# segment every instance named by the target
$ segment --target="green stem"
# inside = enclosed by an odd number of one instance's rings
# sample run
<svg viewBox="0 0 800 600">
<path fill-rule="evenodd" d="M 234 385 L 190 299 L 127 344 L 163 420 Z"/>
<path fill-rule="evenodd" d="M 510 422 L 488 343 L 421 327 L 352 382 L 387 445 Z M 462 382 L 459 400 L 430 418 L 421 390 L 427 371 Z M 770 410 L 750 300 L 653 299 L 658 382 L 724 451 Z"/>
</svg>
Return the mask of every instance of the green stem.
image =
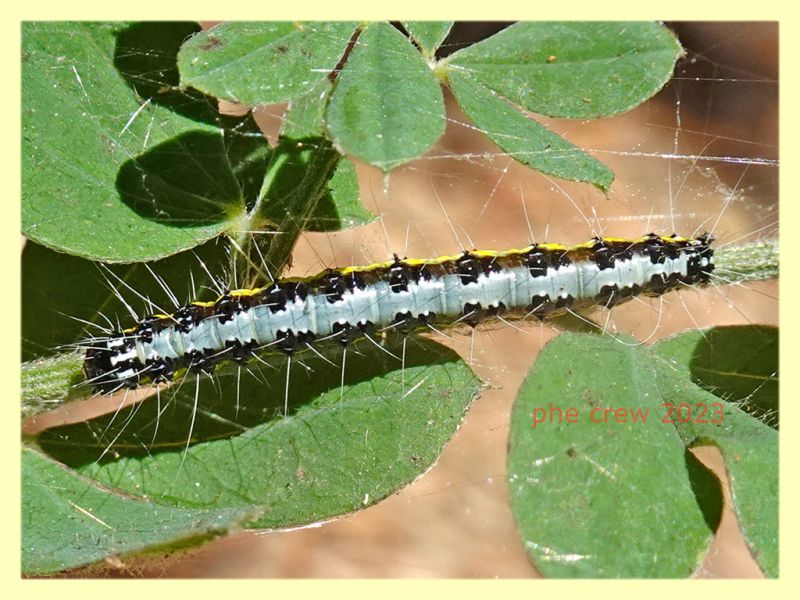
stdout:
<svg viewBox="0 0 800 600">
<path fill-rule="evenodd" d="M 299 140 L 282 138 L 273 152 L 257 202 L 250 213 L 241 233 L 233 235 L 234 240 L 243 251 L 246 273 L 261 268 L 265 263 L 270 275 L 275 278 L 279 277 L 290 259 L 292 251 L 299 237 L 316 211 L 319 201 L 328 191 L 327 185 L 342 157 L 325 138 L 310 138 Z M 261 272 L 255 277 L 248 278 L 265 280 Z M 258 231 L 259 235 L 252 235 L 252 231 Z"/>
<path fill-rule="evenodd" d="M 67 401 L 77 399 L 91 394 L 92 390 L 89 385 L 77 386 L 83 379 L 82 367 L 83 363 L 83 357 L 80 353 L 70 352 L 51 357 L 43 358 L 23 363 L 21 371 L 21 413 L 24 418 L 56 408 Z"/>
<path fill-rule="evenodd" d="M 768 239 L 748 243 L 743 245 L 715 249 L 715 275 L 719 275 L 724 283 L 736 283 L 777 278 L 779 271 L 778 241 L 774 239 Z"/>
</svg>

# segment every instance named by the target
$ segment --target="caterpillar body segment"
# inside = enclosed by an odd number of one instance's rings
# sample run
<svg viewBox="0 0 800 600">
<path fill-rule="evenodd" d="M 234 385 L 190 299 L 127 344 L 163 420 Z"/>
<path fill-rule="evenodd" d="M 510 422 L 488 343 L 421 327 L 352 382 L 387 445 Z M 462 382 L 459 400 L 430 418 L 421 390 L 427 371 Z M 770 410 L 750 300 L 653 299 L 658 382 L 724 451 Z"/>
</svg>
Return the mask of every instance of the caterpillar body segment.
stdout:
<svg viewBox="0 0 800 600">
<path fill-rule="evenodd" d="M 680 286 L 707 284 L 714 267 L 711 235 L 689 238 L 650 234 L 638 239 L 597 238 L 573 247 L 544 243 L 499 252 L 480 250 L 428 260 L 395 258 L 386 262 L 327 270 L 312 277 L 283 279 L 264 287 L 228 291 L 212 302 L 191 302 L 174 313 L 151 315 L 131 328 L 116 333 L 103 340 L 93 340 L 85 355 L 84 368 L 87 379 L 101 392 L 135 387 L 144 383 L 171 381 L 187 371 L 208 371 L 224 360 L 244 362 L 254 355 L 269 350 L 291 353 L 311 344 L 346 344 L 353 339 L 386 329 L 396 329 L 405 333 L 425 327 L 443 327 L 463 323 L 474 326 L 491 317 L 543 319 L 558 312 L 598 305 L 610 307 L 640 295 L 659 296 Z"/>
</svg>

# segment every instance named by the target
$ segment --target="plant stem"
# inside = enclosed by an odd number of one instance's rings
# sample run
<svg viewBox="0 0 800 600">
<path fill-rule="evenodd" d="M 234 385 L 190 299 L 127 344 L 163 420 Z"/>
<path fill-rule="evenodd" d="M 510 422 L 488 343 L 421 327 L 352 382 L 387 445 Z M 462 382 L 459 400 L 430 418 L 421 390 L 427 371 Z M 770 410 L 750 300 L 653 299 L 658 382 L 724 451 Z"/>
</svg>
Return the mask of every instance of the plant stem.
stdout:
<svg viewBox="0 0 800 600">
<path fill-rule="evenodd" d="M 82 353 L 70 352 L 22 363 L 21 376 L 21 413 L 24 418 L 56 408 L 67 401 L 88 395 L 93 392 L 89 385 L 75 387 L 83 378 L 82 370 L 83 360 Z"/>
<path fill-rule="evenodd" d="M 779 270 L 778 239 L 768 239 L 748 243 L 743 245 L 726 247 L 715 250 L 715 274 L 720 275 L 725 283 L 736 283 L 777 278 Z"/>
<path fill-rule="evenodd" d="M 253 265 L 265 265 L 272 277 L 278 278 L 291 258 L 291 253 L 299 237 L 316 211 L 320 199 L 327 191 L 327 185 L 342 157 L 325 138 L 309 138 L 302 140 L 282 138 L 272 154 L 258 200 L 251 211 L 244 231 L 233 236 L 235 241 L 243 250 L 246 257 L 244 268 Z M 251 235 L 253 231 L 261 232 L 258 236 Z"/>
</svg>

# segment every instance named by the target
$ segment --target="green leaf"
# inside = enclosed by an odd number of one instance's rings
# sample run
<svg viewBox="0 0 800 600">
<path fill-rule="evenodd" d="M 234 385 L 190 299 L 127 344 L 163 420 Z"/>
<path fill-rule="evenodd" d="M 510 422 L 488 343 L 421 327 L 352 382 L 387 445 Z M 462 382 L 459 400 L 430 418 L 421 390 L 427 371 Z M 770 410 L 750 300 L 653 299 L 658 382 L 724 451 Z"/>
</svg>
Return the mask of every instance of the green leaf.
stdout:
<svg viewBox="0 0 800 600">
<path fill-rule="evenodd" d="M 420 54 L 406 37 L 386 22 L 377 22 L 366 27 L 359 37 L 345 66 L 337 79 L 327 110 L 327 129 L 332 138 L 345 152 L 379 167 L 385 171 L 419 156 L 429 149 L 443 133 L 445 122 L 444 102 L 440 85 Z"/>
<path fill-rule="evenodd" d="M 285 527 L 308 523 L 365 507 L 398 490 L 429 468 L 458 427 L 479 386 L 470 369 L 450 350 L 430 342 L 408 344 L 403 372 L 400 362 L 363 339 L 359 346 L 348 348 L 344 384 L 340 389 L 342 356 L 329 353 L 333 366 L 309 352 L 293 358 L 288 386 L 289 414 L 283 418 L 286 365 L 285 357 L 265 356 L 273 367 L 259 373 L 260 361 L 248 365 L 263 381 L 258 381 L 244 371 L 239 379 L 235 366 L 216 373 L 216 385 L 202 377 L 191 445 L 185 450 L 195 402 L 195 381 L 188 381 L 119 414 L 44 432 L 37 441 L 48 453 L 100 484 L 157 502 L 203 510 L 241 508 L 269 511 L 247 525 L 251 527 Z M 402 341 L 391 335 L 385 349 L 399 357 L 402 352 Z"/>
<path fill-rule="evenodd" d="M 193 36 L 184 44 L 178 56 L 178 64 L 183 85 L 190 86 L 214 96 L 249 105 L 272 104 L 302 96 L 328 77 L 338 64 L 357 25 L 353 22 L 227 22 Z"/>
<path fill-rule="evenodd" d="M 453 25 L 453 21 L 432 22 L 434 21 L 403 21 L 402 25 L 420 47 L 425 58 L 432 58 L 437 50 L 449 33 Z"/>
<path fill-rule="evenodd" d="M 692 355 L 688 366 L 694 383 L 718 397 L 722 398 L 774 428 L 778 428 L 779 413 L 778 398 L 778 328 L 753 324 L 753 326 L 719 327 L 702 332 L 696 331 L 681 335 L 681 342 L 692 349 Z"/>
<path fill-rule="evenodd" d="M 503 99 L 465 74 L 453 70 L 449 75 L 449 84 L 459 104 L 469 118 L 496 144 L 515 159 L 544 173 L 565 179 L 591 183 L 605 192 L 613 181 L 614 175 L 606 166 L 588 154 L 519 111 Z"/>
<path fill-rule="evenodd" d="M 733 502 L 741 530 L 751 551 L 767 576 L 778 577 L 778 431 L 743 411 L 737 405 L 757 414 L 753 407 L 777 407 L 777 329 L 763 326 L 737 326 L 690 332 L 676 336 L 656 345 L 653 349 L 667 362 L 662 374 L 662 386 L 665 396 L 674 405 L 709 406 L 708 423 L 677 421 L 678 431 L 687 445 L 716 445 L 722 453 L 730 482 Z M 777 411 L 765 415 L 777 420 Z"/>
<path fill-rule="evenodd" d="M 683 51 L 675 37 L 668 29 L 656 23 L 642 22 L 522 22 L 513 25 L 483 41 L 455 53 L 448 59 L 447 64 L 451 72 L 459 72 L 528 110 L 554 117 L 589 118 L 611 115 L 629 110 L 655 94 L 669 80 L 676 60 Z"/>
<path fill-rule="evenodd" d="M 187 542 L 219 536 L 254 513 L 245 508 L 211 509 L 178 508 L 126 497 L 79 476 L 31 448 L 22 448 L 22 572 L 27 575 L 45 575 L 89 564 L 109 556 L 157 548 L 164 550 Z"/>
<path fill-rule="evenodd" d="M 269 148 L 251 118 L 224 118 L 217 115 L 214 101 L 196 93 L 182 92 L 175 87 L 179 80 L 174 60 L 181 41 L 198 29 L 195 23 L 144 23 L 140 24 L 35 22 L 23 24 L 23 145 L 22 222 L 25 235 L 50 248 L 92 259 L 124 262 L 159 258 L 195 246 L 223 232 L 245 209 L 246 193 L 258 188 Z"/>
<path fill-rule="evenodd" d="M 345 158 L 338 164 L 334 173 L 328 184 L 328 193 L 321 198 L 315 212 L 306 226 L 306 230 L 320 232 L 335 231 L 346 228 L 365 225 L 375 221 L 377 217 L 365 208 L 361 202 L 358 181 L 354 164 Z"/>
<path fill-rule="evenodd" d="M 293 139 L 302 139 L 312 137 L 322 137 L 324 133 L 324 116 L 328 99 L 332 90 L 332 82 L 326 78 L 305 94 L 291 100 L 284 116 L 280 136 Z"/>
<path fill-rule="evenodd" d="M 538 569 L 547 577 L 688 577 L 701 562 L 720 519 L 722 499 L 719 481 L 690 455 L 672 425 L 663 423 L 662 394 L 653 361 L 646 348 L 604 336 L 565 333 L 546 345 L 522 386 L 512 412 L 508 472 L 511 504 L 525 548 Z"/>
</svg>

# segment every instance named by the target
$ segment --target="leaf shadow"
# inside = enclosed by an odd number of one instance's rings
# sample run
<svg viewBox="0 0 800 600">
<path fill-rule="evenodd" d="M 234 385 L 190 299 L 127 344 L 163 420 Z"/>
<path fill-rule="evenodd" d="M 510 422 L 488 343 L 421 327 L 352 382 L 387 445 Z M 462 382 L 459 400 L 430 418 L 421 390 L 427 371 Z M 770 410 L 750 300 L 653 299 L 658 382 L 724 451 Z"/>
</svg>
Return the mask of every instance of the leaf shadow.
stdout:
<svg viewBox="0 0 800 600">
<path fill-rule="evenodd" d="M 196 121 L 217 125 L 219 119 L 216 100 L 195 90 L 180 88 L 180 76 L 177 64 L 177 55 L 183 43 L 191 36 L 202 30 L 196 22 L 142 22 L 133 24 L 117 33 L 113 64 L 124 80 L 140 98 L 142 102 L 149 102 Z"/>
<path fill-rule="evenodd" d="M 692 380 L 695 384 L 721 398 L 733 403 L 752 416 L 759 419 L 774 429 L 779 430 L 779 385 L 777 377 L 779 340 L 777 328 L 757 325 L 738 326 L 714 328 L 705 332 L 703 338 L 698 341 L 689 363 Z M 775 376 L 758 376 L 765 371 L 773 371 Z"/>
<path fill-rule="evenodd" d="M 721 520 L 723 505 L 723 495 L 721 481 L 687 448 L 684 454 L 685 462 L 690 484 L 706 524 L 712 532 L 716 532 Z"/>
<path fill-rule="evenodd" d="M 241 118 L 219 114 L 217 99 L 190 88 L 181 88 L 177 56 L 184 41 L 201 30 L 193 22 L 145 22 L 131 25 L 117 33 L 113 63 L 123 80 L 138 96 L 141 109 L 152 104 L 151 110 L 165 109 L 197 123 L 200 128 L 177 135 L 124 163 L 119 170 L 115 185 L 123 202 L 142 217 L 174 227 L 196 227 L 224 222 L 242 211 L 246 202 L 254 203 L 260 187 L 269 155 L 268 145 L 250 113 Z"/>
<path fill-rule="evenodd" d="M 392 334 L 385 338 L 382 352 L 366 339 L 356 340 L 347 347 L 344 378 L 341 369 L 344 350 L 341 346 L 329 344 L 318 352 L 329 355 L 324 358 L 307 350 L 292 357 L 287 386 L 287 356 L 276 354 L 248 362 L 239 374 L 237 365 L 229 363 L 220 367 L 212 378 L 201 374 L 197 380 L 193 375 L 161 392 L 158 398 L 154 392 L 142 401 L 118 410 L 120 400 L 109 397 L 111 413 L 87 421 L 46 430 L 37 439 L 38 445 L 53 458 L 73 468 L 80 468 L 95 463 L 104 464 L 124 459 L 151 456 L 164 452 L 184 453 L 194 410 L 195 394 L 199 382 L 199 400 L 194 418 L 191 447 L 201 443 L 211 443 L 232 438 L 262 425 L 279 425 L 282 421 L 287 387 L 288 391 L 288 418 L 302 417 L 314 411 L 337 410 L 347 406 L 349 387 L 366 382 L 372 383 L 376 397 L 387 398 L 415 385 L 410 379 L 404 386 L 400 363 L 396 358 L 402 355 L 402 334 Z M 462 360 L 454 351 L 433 341 L 421 339 L 406 344 L 405 369 L 440 366 Z"/>
<path fill-rule="evenodd" d="M 174 227 L 195 227 L 220 223 L 245 210 L 242 190 L 232 171 L 222 136 L 205 131 L 190 131 L 168 140 L 140 155 L 123 163 L 119 170 L 116 181 L 116 187 L 122 201 L 142 217 Z"/>
</svg>

